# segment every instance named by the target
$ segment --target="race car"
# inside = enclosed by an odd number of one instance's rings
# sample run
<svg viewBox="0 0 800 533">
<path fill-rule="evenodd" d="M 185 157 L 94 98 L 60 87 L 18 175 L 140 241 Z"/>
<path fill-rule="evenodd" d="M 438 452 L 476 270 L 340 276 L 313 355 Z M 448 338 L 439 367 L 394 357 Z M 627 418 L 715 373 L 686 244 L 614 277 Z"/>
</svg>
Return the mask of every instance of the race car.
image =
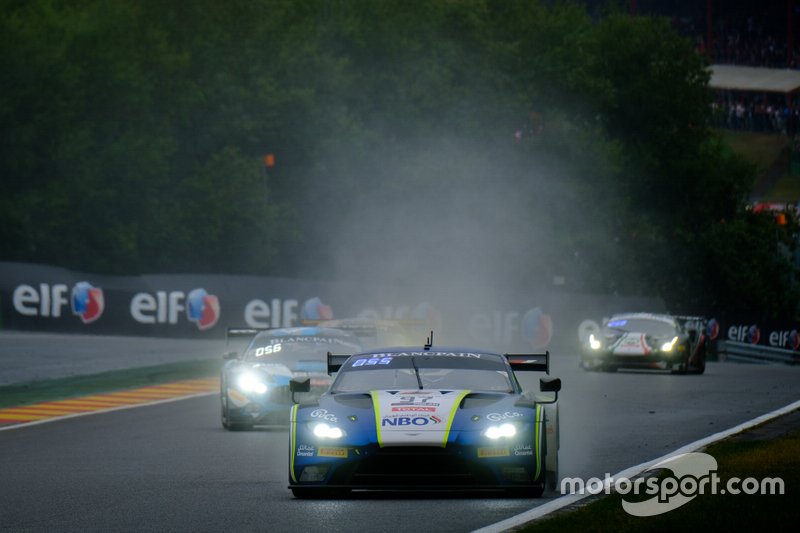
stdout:
<svg viewBox="0 0 800 533">
<path fill-rule="evenodd" d="M 353 333 L 336 329 L 316 327 L 297 327 L 272 329 L 230 328 L 226 331 L 228 340 L 239 338 L 251 338 L 242 354 L 232 350 L 224 354 L 226 361 L 221 370 L 220 390 L 222 426 L 229 430 L 244 430 L 260 424 L 287 425 L 289 410 L 292 405 L 289 383 L 292 379 L 308 379 L 310 386 L 309 394 L 319 395 L 326 390 L 332 381 L 327 372 L 327 353 L 332 350 L 362 350 L 358 339 Z"/>
<path fill-rule="evenodd" d="M 349 356 L 329 355 L 328 371 L 337 375 L 329 390 L 314 403 L 294 405 L 290 413 L 289 444 L 289 487 L 296 498 L 343 496 L 353 490 L 474 490 L 501 491 L 522 497 L 539 497 L 547 486 L 554 487 L 558 480 L 558 441 L 557 396 L 562 384 L 559 379 L 540 378 L 540 394 L 524 393 L 514 371 L 549 371 L 549 354 L 502 354 L 469 348 L 427 345 L 423 347 L 381 348 Z M 309 383 L 293 380 L 292 391 L 304 391 Z"/>
<path fill-rule="evenodd" d="M 690 373 L 701 374 L 705 372 L 706 352 L 706 320 L 701 317 L 646 313 L 615 314 L 605 322 L 601 331 L 590 334 L 582 348 L 580 366 L 586 370 L 599 370 L 614 371 L 619 368 L 643 368 L 669 370 L 675 373 Z"/>
</svg>

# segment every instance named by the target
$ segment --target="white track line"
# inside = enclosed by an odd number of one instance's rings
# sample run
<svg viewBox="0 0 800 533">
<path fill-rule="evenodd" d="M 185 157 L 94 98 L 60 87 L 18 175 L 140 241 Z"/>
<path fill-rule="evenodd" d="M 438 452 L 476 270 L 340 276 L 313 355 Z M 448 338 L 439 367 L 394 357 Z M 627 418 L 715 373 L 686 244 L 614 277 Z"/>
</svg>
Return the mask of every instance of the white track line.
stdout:
<svg viewBox="0 0 800 533">
<path fill-rule="evenodd" d="M 791 412 L 800 408 L 800 400 L 786 406 L 743 423 L 739 425 L 691 443 L 663 456 L 624 470 L 614 475 L 610 479 L 626 478 L 631 479 L 658 463 L 675 456 L 693 451 L 773 419 Z M 587 491 L 585 494 L 568 494 L 515 516 L 499 522 L 474 531 L 474 533 L 498 533 L 519 527 L 533 520 L 543 517 L 592 495 Z"/>
<path fill-rule="evenodd" d="M 38 420 L 35 421 L 5 426 L 0 426 L 0 431 L 5 431 L 23 428 L 73 418 L 136 408 L 168 403 L 193 398 L 215 394 L 219 394 L 218 390 L 210 392 L 204 392 L 149 402 L 126 405 L 115 407 L 71 414 Z"/>
</svg>

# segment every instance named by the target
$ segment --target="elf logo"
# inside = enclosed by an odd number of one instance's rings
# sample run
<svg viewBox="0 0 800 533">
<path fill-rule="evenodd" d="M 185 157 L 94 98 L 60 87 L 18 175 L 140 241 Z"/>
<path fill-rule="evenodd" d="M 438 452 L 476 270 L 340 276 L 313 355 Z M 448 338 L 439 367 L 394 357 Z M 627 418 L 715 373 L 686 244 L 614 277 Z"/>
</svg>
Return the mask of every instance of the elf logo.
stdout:
<svg viewBox="0 0 800 533">
<path fill-rule="evenodd" d="M 206 330 L 212 328 L 217 322 L 220 316 L 220 306 L 217 296 L 209 294 L 202 287 L 190 291 L 188 295 L 181 291 L 158 291 L 154 294 L 146 293 L 137 293 L 130 301 L 130 312 L 133 319 L 142 324 L 177 324 L 181 314 L 185 311 L 188 320 L 196 324 L 199 330 Z"/>
<path fill-rule="evenodd" d="M 73 287 L 71 295 L 71 305 L 72 313 L 80 318 L 84 324 L 93 322 L 100 318 L 104 310 L 104 295 L 102 289 L 93 286 L 87 282 L 83 281 L 78 283 Z"/>
<path fill-rule="evenodd" d="M 77 316 L 86 324 L 96 321 L 102 316 L 104 309 L 104 296 L 102 288 L 92 286 L 89 282 L 83 281 L 76 283 L 70 292 L 68 285 L 40 283 L 37 287 L 25 284 L 16 287 L 12 297 L 14 309 L 23 316 L 52 318 L 61 318 L 63 307 L 70 305 L 72 313 Z M 66 298 L 69 293 L 71 298 Z"/>
</svg>

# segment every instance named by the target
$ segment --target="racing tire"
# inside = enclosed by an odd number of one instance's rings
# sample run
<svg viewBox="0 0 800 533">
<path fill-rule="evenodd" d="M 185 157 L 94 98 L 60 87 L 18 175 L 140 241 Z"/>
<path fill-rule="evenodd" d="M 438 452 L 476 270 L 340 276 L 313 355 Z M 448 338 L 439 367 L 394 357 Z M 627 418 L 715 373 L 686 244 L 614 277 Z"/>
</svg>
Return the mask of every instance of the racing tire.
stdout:
<svg viewBox="0 0 800 533">
<path fill-rule="evenodd" d="M 300 499 L 311 499 L 318 498 L 322 491 L 318 490 L 311 489 L 305 488 L 300 488 L 293 487 L 291 490 L 295 498 Z"/>
<path fill-rule="evenodd" d="M 221 421 L 223 428 L 229 431 L 246 431 L 252 429 L 253 425 L 252 424 L 237 422 L 239 423 L 231 422 L 226 405 L 222 405 L 221 410 Z"/>
<path fill-rule="evenodd" d="M 705 372 L 706 364 L 706 354 L 704 349 L 699 355 L 699 360 L 697 364 L 690 367 L 690 373 L 700 375 Z"/>
<path fill-rule="evenodd" d="M 689 356 L 687 356 L 686 359 L 682 360 L 677 366 L 671 369 L 671 373 L 676 374 L 685 374 L 687 373 L 687 369 L 689 365 L 688 360 Z"/>
</svg>

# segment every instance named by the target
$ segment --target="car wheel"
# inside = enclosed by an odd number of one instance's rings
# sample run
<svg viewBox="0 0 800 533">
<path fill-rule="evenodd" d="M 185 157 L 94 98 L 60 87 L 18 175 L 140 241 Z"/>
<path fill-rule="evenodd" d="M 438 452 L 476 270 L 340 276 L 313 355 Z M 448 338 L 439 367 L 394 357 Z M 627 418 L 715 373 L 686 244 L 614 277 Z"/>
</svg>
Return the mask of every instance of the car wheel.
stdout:
<svg viewBox="0 0 800 533">
<path fill-rule="evenodd" d="M 687 372 L 689 356 L 687 355 L 685 359 L 684 359 L 679 363 L 671 369 L 671 373 L 676 374 L 686 374 Z"/>
<path fill-rule="evenodd" d="M 295 498 L 302 499 L 310 499 L 314 497 L 318 497 L 321 491 L 312 489 L 304 488 L 290 488 Z"/>
<path fill-rule="evenodd" d="M 226 429 L 230 429 L 230 426 L 228 421 L 227 410 L 224 404 L 221 408 L 221 421 L 222 427 Z"/>
<path fill-rule="evenodd" d="M 693 374 L 703 374 L 705 370 L 706 364 L 706 354 L 704 348 L 698 356 L 698 360 L 696 364 L 692 366 L 691 370 Z"/>
<path fill-rule="evenodd" d="M 221 407 L 221 421 L 223 428 L 224 428 L 230 431 L 244 431 L 252 429 L 253 425 L 252 423 L 231 422 L 229 415 L 227 406 L 223 403 Z"/>
</svg>

